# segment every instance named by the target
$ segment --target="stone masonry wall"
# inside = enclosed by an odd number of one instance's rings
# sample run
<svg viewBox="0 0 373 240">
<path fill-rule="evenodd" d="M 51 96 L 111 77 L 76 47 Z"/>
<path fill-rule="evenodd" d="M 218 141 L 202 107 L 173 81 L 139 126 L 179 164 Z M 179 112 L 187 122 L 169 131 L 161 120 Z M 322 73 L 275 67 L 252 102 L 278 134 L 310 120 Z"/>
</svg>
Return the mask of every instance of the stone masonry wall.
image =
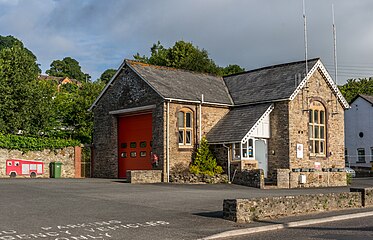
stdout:
<svg viewBox="0 0 373 240">
<path fill-rule="evenodd" d="M 129 170 L 131 171 L 127 171 L 127 181 L 130 183 L 136 184 L 141 183 L 158 183 L 162 182 L 162 171 L 160 170 Z"/>
<path fill-rule="evenodd" d="M 93 110 L 94 114 L 93 155 L 93 177 L 114 178 L 118 178 L 118 163 L 117 134 L 117 116 L 108 114 L 111 111 L 150 105 L 156 104 L 156 108 L 153 111 L 153 151 L 160 155 L 160 161 L 163 157 L 163 125 L 163 99 L 145 82 L 138 77 L 132 70 L 125 66 L 118 75 L 112 85 L 107 90 Z"/>
<path fill-rule="evenodd" d="M 312 213 L 346 209 L 353 208 L 358 208 L 362 207 L 362 200 L 361 193 L 353 192 L 335 193 L 309 195 L 289 196 L 285 196 L 265 198 L 245 199 L 225 199 L 223 205 L 223 217 L 228 220 L 234 221 L 240 223 L 249 223 L 255 220 L 262 220 L 297 215 L 308 214 Z"/>
<path fill-rule="evenodd" d="M 44 165 L 44 174 L 40 175 L 37 175 L 37 177 L 48 178 L 50 177 L 49 163 L 54 162 L 62 162 L 61 177 L 64 178 L 68 178 L 81 177 L 76 175 L 76 171 L 80 173 L 80 164 L 78 169 L 77 167 L 76 169 L 75 162 L 80 160 L 75 158 L 76 149 L 79 153 L 79 148 L 69 147 L 68 148 L 53 150 L 31 151 L 24 153 L 21 151 L 16 150 L 0 149 L 0 178 L 10 178 L 6 174 L 6 160 L 10 159 L 31 160 L 39 161 L 43 161 Z M 19 177 L 24 177 L 28 178 L 31 176 L 16 176 Z"/>
<path fill-rule="evenodd" d="M 169 122 L 170 126 L 170 140 L 169 138 L 170 146 L 170 171 L 181 171 L 188 168 L 191 162 L 192 156 L 196 146 L 199 142 L 200 121 L 199 118 L 199 104 L 191 105 L 193 104 L 186 104 L 170 102 L 170 118 Z M 193 142 L 191 146 L 179 146 L 178 141 L 178 136 L 177 113 L 182 109 L 188 109 L 193 112 L 193 119 L 192 126 L 194 126 L 193 131 Z M 202 106 L 202 136 L 209 132 L 214 125 L 223 117 L 230 111 L 227 107 L 220 107 Z M 167 117 L 167 109 L 165 109 L 164 118 L 165 120 Z M 164 145 L 166 150 L 166 135 L 164 138 L 165 140 Z M 167 169 L 164 169 L 165 174 Z"/>
<path fill-rule="evenodd" d="M 289 117 L 288 102 L 284 101 L 285 102 L 279 102 L 274 104 L 274 108 L 270 115 L 270 132 L 271 136 L 268 142 L 268 178 L 276 178 L 277 169 L 283 169 L 289 168 Z"/>
<path fill-rule="evenodd" d="M 338 101 L 336 104 L 336 97 L 331 91 L 320 71 L 316 71 L 311 77 L 308 82 L 308 90 L 301 91 L 289 105 L 289 151 L 290 169 L 297 168 L 315 168 L 315 162 L 319 162 L 321 164 L 320 169 L 325 168 L 342 168 L 345 166 L 344 161 L 344 110 Z M 308 107 L 312 101 L 318 101 L 322 103 L 326 110 L 325 119 L 326 117 L 326 143 L 326 157 L 316 157 L 310 155 L 309 141 L 308 122 L 309 120 L 308 111 L 302 111 L 308 109 Z M 296 151 L 297 143 L 303 144 L 303 159 L 296 159 Z"/>
<path fill-rule="evenodd" d="M 257 169 L 253 170 L 249 170 L 237 171 L 236 172 L 233 179 L 232 178 L 232 183 L 236 184 L 241 185 L 258 188 L 263 189 L 264 187 L 264 173 L 262 169 Z"/>
</svg>

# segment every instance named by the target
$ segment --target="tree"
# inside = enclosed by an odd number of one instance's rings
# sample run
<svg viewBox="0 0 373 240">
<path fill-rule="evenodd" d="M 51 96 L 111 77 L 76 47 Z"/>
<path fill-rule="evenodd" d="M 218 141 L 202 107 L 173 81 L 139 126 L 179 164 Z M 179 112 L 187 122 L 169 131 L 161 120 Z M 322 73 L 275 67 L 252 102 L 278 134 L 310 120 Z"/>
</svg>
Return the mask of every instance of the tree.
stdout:
<svg viewBox="0 0 373 240">
<path fill-rule="evenodd" d="M 34 133 L 37 131 L 32 122 L 46 123 L 46 121 L 40 121 L 35 118 L 37 111 L 42 112 L 43 104 L 48 104 L 46 100 L 39 104 L 38 103 L 38 99 L 45 97 L 39 90 L 40 90 L 37 85 L 37 77 L 40 70 L 35 57 L 25 50 L 22 44 L 16 41 L 12 47 L 4 47 L 0 52 L 0 90 L 1 94 L 0 103 L 0 133 L 16 133 L 20 130 L 26 133 Z M 40 115 L 44 118 L 43 114 Z"/>
<path fill-rule="evenodd" d="M 209 58 L 208 53 L 205 49 L 200 49 L 189 42 L 177 41 L 171 48 L 166 49 L 159 41 L 151 47 L 151 57 L 142 56 L 138 53 L 134 56 L 135 60 L 142 62 L 151 64 L 155 65 L 171 67 L 205 73 L 210 73 L 218 75 L 223 75 L 227 72 L 230 74 L 239 72 L 245 70 L 236 65 L 238 67 L 232 67 L 234 65 L 230 65 L 225 68 L 219 67 L 213 60 Z"/>
<path fill-rule="evenodd" d="M 74 79 L 75 79 L 81 82 L 85 82 L 91 79 L 91 75 L 82 72 L 81 67 L 78 61 L 70 57 L 66 57 L 62 60 L 55 60 L 51 63 L 50 68 L 50 69 L 46 71 L 47 74 L 51 76 L 62 77 L 68 77 Z"/>
<path fill-rule="evenodd" d="M 373 95 L 373 78 L 371 77 L 369 78 L 353 79 L 349 79 L 345 85 L 339 86 L 340 91 L 348 102 L 351 102 L 358 94 L 362 94 Z"/>
<path fill-rule="evenodd" d="M 240 67 L 239 65 L 233 64 L 234 65 L 229 65 L 223 68 L 222 67 L 223 74 L 224 76 L 233 74 L 240 73 L 245 71 L 245 69 Z"/>
<path fill-rule="evenodd" d="M 209 147 L 208 141 L 204 136 L 201 140 L 200 146 L 198 148 L 196 152 L 196 155 L 190 167 L 190 171 L 193 173 L 198 174 L 205 174 L 210 175 L 219 174 L 223 172 L 223 171 L 222 167 L 217 165 L 216 159 L 213 155 Z"/>
<path fill-rule="evenodd" d="M 98 80 L 106 84 L 108 83 L 115 74 L 118 71 L 114 69 L 108 69 L 103 72 Z"/>
</svg>

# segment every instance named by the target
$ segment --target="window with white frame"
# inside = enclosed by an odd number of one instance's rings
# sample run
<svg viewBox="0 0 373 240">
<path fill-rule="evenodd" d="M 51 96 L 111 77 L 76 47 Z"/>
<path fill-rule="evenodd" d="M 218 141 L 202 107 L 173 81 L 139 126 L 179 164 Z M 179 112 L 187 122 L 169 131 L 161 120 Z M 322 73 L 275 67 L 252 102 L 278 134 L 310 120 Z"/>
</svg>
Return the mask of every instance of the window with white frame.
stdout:
<svg viewBox="0 0 373 240">
<path fill-rule="evenodd" d="M 249 139 L 248 141 L 243 144 L 242 145 L 242 158 L 245 159 L 253 158 L 254 157 L 253 140 L 254 139 Z"/>
<path fill-rule="evenodd" d="M 254 150 L 253 139 L 249 139 L 248 141 L 242 144 L 240 143 L 236 143 L 232 144 L 232 155 L 233 160 L 249 159 L 254 158 Z"/>
<path fill-rule="evenodd" d="M 326 154 L 326 129 L 325 108 L 324 106 L 321 102 L 315 101 L 311 103 L 309 110 L 309 134 L 310 150 L 310 154 L 314 156 L 325 156 Z"/>
<path fill-rule="evenodd" d="M 366 162 L 365 159 L 365 149 L 363 148 L 359 148 L 357 149 L 358 157 L 357 162 L 361 163 L 365 163 Z"/>
<path fill-rule="evenodd" d="M 184 145 L 188 146 L 192 145 L 193 134 L 192 121 L 193 117 L 192 119 L 193 113 L 189 110 L 182 110 L 178 112 L 178 141 L 179 145 Z"/>
</svg>

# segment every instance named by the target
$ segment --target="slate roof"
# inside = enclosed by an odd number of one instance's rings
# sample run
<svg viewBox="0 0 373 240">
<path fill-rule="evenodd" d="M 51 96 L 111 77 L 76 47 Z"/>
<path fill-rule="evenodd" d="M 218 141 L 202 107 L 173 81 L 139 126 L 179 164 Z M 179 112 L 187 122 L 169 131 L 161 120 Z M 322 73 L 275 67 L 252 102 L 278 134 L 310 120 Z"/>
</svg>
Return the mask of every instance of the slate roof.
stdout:
<svg viewBox="0 0 373 240">
<path fill-rule="evenodd" d="M 360 97 L 364 99 L 373 105 L 373 96 L 362 94 L 358 94 L 358 96 L 354 98 L 351 102 L 355 101 L 358 97 Z"/>
<path fill-rule="evenodd" d="M 262 103 L 264 104 L 249 105 L 247 106 L 235 107 L 223 118 L 213 127 L 207 135 L 207 139 L 210 144 L 217 143 L 223 143 L 240 142 L 243 138 L 250 130 L 254 125 L 261 117 L 271 105 L 271 103 Z"/>
<path fill-rule="evenodd" d="M 266 67 L 224 77 L 224 80 L 228 88 L 235 105 L 250 104 L 262 102 L 268 102 L 283 99 L 288 99 L 296 89 L 297 86 L 295 76 L 302 76 L 298 83 L 304 78 L 305 70 L 305 61 L 296 62 L 283 64 Z M 319 58 L 308 60 L 308 69 L 310 70 L 317 62 Z"/>
<path fill-rule="evenodd" d="M 167 98 L 181 99 L 185 100 L 200 101 L 203 93 L 204 97 L 204 102 L 219 103 L 232 105 L 233 103 L 224 82 L 222 78 L 214 75 L 194 72 L 172 68 L 151 65 L 129 60 L 125 62 L 134 70 L 158 92 L 162 97 Z"/>
</svg>

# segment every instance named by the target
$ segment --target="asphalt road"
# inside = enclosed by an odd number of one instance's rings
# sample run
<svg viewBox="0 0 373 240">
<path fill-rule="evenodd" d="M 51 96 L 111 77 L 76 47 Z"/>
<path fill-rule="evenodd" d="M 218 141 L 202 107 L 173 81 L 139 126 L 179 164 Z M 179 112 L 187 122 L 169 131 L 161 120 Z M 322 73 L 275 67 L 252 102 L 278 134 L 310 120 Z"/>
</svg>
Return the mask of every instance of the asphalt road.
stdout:
<svg viewBox="0 0 373 240">
<path fill-rule="evenodd" d="M 222 219 L 222 203 L 225 198 L 245 198 L 287 195 L 349 191 L 349 188 L 300 189 L 280 190 L 263 190 L 228 184 L 214 185 L 147 184 L 143 185 L 130 185 L 119 180 L 97 179 L 0 179 L 0 240 L 29 239 L 51 239 L 56 240 L 99 239 L 196 239 L 225 231 L 248 227 L 248 225 L 241 225 Z M 373 180 L 358 180 L 353 185 L 362 185 L 373 186 Z"/>
<path fill-rule="evenodd" d="M 367 217 L 365 218 L 361 218 L 320 224 L 303 227 L 290 228 L 281 230 L 264 232 L 264 233 L 253 234 L 232 238 L 228 239 L 235 240 L 244 240 L 248 239 L 253 240 L 284 239 L 311 240 L 329 240 L 333 239 L 338 240 L 366 240 L 373 239 L 373 217 Z"/>
</svg>

